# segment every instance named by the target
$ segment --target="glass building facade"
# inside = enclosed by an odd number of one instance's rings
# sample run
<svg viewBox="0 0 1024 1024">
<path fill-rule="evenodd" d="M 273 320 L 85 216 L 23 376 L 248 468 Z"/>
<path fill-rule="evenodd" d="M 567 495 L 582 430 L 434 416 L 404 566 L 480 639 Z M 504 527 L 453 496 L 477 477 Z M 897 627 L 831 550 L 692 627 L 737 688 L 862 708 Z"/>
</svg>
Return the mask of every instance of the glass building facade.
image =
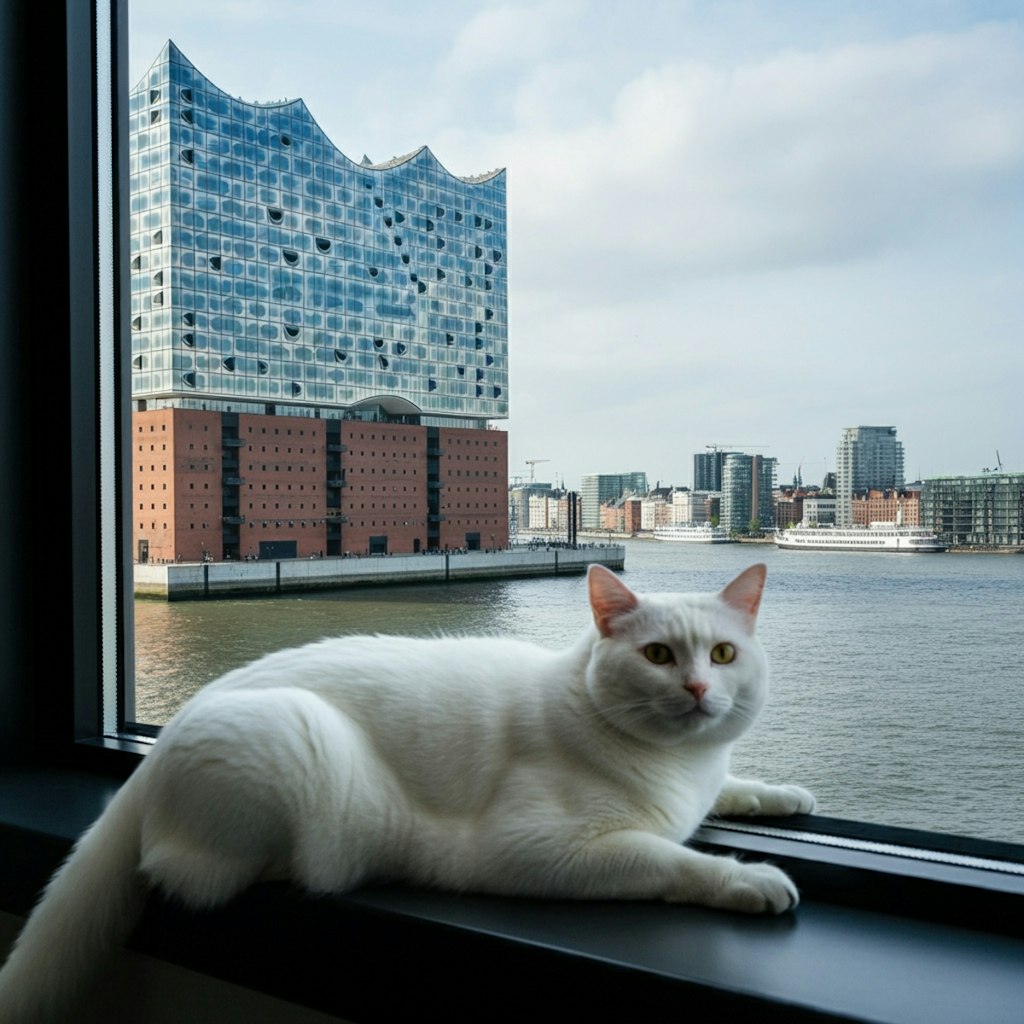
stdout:
<svg viewBox="0 0 1024 1024">
<path fill-rule="evenodd" d="M 704 453 L 695 453 L 693 457 L 693 490 L 698 491 L 722 491 L 722 471 L 725 459 L 731 452 L 716 450 Z"/>
<path fill-rule="evenodd" d="M 952 546 L 1000 547 L 1024 547 L 1024 473 L 986 473 L 978 475 L 930 478 L 924 481 L 921 499 L 921 520 L 924 525 L 938 534 L 943 541 Z"/>
<path fill-rule="evenodd" d="M 763 530 L 774 528 L 773 494 L 777 467 L 777 459 L 739 453 L 727 453 L 722 467 L 722 493 L 720 511 L 720 525 L 732 531 L 747 533 L 756 523 L 758 529 Z"/>
<path fill-rule="evenodd" d="M 334 418 L 385 418 L 414 423 L 474 426 L 508 416 L 508 371 L 505 172 L 460 178 L 449 173 L 426 147 L 384 163 L 354 162 L 332 145 L 301 100 L 262 104 L 240 101 L 214 86 L 169 42 L 130 96 L 131 240 L 133 397 L 136 410 L 170 407 Z"/>
</svg>

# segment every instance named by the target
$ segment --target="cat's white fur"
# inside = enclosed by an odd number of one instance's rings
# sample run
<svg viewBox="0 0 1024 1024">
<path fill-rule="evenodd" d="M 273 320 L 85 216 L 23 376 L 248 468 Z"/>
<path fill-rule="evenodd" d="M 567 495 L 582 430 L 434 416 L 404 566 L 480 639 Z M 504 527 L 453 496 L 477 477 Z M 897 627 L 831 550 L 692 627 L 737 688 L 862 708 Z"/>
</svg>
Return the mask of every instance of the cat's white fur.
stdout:
<svg viewBox="0 0 1024 1024">
<path fill-rule="evenodd" d="M 727 774 L 731 745 L 751 724 L 766 697 L 767 665 L 754 631 L 766 571 L 754 565 L 718 594 L 635 596 L 611 571 L 592 567 L 588 583 L 596 626 L 569 650 L 553 651 L 509 639 L 349 637 L 270 655 L 209 685 L 186 704 L 52 881 L 0 976 L 0 1021 L 51 1020 L 101 950 L 123 939 L 135 921 L 148 888 L 157 887 L 197 907 L 221 904 L 259 879 L 287 878 L 315 893 L 346 891 L 371 879 L 396 878 L 423 885 L 502 894 L 578 898 L 652 898 L 751 912 L 782 912 L 796 905 L 798 893 L 788 877 L 776 867 L 704 854 L 682 846 L 708 812 L 786 814 L 813 810 L 812 795 L 798 787 L 737 780 Z M 713 663 L 710 652 L 720 642 L 732 645 L 736 657 L 728 664 Z M 655 665 L 646 654 L 652 644 L 668 647 L 672 661 Z"/>
</svg>

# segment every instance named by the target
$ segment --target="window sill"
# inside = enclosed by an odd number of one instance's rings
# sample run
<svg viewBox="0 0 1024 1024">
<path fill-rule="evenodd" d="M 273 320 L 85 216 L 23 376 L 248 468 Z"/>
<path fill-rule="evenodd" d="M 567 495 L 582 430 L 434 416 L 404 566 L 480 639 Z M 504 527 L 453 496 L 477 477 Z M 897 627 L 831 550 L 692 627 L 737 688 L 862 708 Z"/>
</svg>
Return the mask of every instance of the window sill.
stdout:
<svg viewBox="0 0 1024 1024">
<path fill-rule="evenodd" d="M 390 887 L 366 889 L 344 896 L 310 900 L 281 884 L 258 886 L 223 911 L 195 914 L 153 898 L 131 944 L 142 952 L 298 1003 L 360 1020 L 436 1015 L 451 1019 L 480 1017 L 483 991 L 489 1020 L 541 1018 L 553 1012 L 550 992 L 577 1017 L 661 1016 L 670 1007 L 729 1011 L 733 1019 L 848 1020 L 899 1022 L 1018 1021 L 1024 998 L 1024 937 L 983 925 L 928 921 L 898 909 L 873 909 L 883 897 L 865 881 L 884 870 L 877 864 L 827 864 L 815 858 L 816 847 L 804 842 L 802 851 L 778 847 L 770 853 L 795 873 L 806 895 L 796 913 L 778 918 L 752 918 L 664 904 L 517 900 Z M 93 819 L 118 782 L 78 772 L 9 771 L 0 782 L 0 908 L 24 914 L 77 833 Z M 957 902 L 957 886 L 976 892 L 965 875 L 960 883 L 940 876 L 917 880 L 940 906 L 927 915 L 936 919 Z M 708 829 L 702 841 L 716 847 L 752 845 L 725 830 Z M 995 892 L 1004 919 L 1020 894 Z M 828 886 L 847 896 L 839 903 L 826 898 Z M 893 889 L 913 888 L 915 880 L 901 877 Z"/>
</svg>

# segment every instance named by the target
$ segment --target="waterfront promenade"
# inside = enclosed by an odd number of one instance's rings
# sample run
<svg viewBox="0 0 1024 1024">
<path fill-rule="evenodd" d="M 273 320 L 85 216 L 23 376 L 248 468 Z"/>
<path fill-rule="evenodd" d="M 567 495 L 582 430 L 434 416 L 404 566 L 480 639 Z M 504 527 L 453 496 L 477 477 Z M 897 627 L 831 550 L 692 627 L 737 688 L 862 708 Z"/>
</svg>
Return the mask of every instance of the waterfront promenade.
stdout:
<svg viewBox="0 0 1024 1024">
<path fill-rule="evenodd" d="M 316 589 L 332 589 L 382 585 L 581 574 L 595 563 L 614 569 L 624 569 L 625 549 L 623 545 L 605 544 L 576 547 L 534 547 L 495 551 L 448 552 L 429 554 L 170 564 L 135 564 L 134 569 L 134 589 L 136 597 L 151 597 L 173 601 L 247 595 L 274 594 Z"/>
</svg>

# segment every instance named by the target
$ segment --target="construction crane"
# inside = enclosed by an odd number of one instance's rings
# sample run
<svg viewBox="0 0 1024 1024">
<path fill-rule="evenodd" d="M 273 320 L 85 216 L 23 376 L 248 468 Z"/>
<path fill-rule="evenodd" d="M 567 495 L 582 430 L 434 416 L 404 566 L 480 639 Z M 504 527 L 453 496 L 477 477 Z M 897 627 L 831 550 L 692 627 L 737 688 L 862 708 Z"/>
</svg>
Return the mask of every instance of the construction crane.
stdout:
<svg viewBox="0 0 1024 1024">
<path fill-rule="evenodd" d="M 535 479 L 535 465 L 537 464 L 552 461 L 549 459 L 528 459 L 524 462 L 530 466 L 530 484 L 533 484 Z"/>
<path fill-rule="evenodd" d="M 704 448 L 717 452 L 721 450 L 730 449 L 759 448 L 767 448 L 771 445 L 765 445 L 741 443 L 714 443 L 712 444 L 706 444 Z"/>
<path fill-rule="evenodd" d="M 996 472 L 1001 473 L 1003 472 L 1003 465 L 998 448 L 996 451 L 996 468 L 994 469 L 987 466 L 982 468 L 982 473 Z"/>
</svg>

